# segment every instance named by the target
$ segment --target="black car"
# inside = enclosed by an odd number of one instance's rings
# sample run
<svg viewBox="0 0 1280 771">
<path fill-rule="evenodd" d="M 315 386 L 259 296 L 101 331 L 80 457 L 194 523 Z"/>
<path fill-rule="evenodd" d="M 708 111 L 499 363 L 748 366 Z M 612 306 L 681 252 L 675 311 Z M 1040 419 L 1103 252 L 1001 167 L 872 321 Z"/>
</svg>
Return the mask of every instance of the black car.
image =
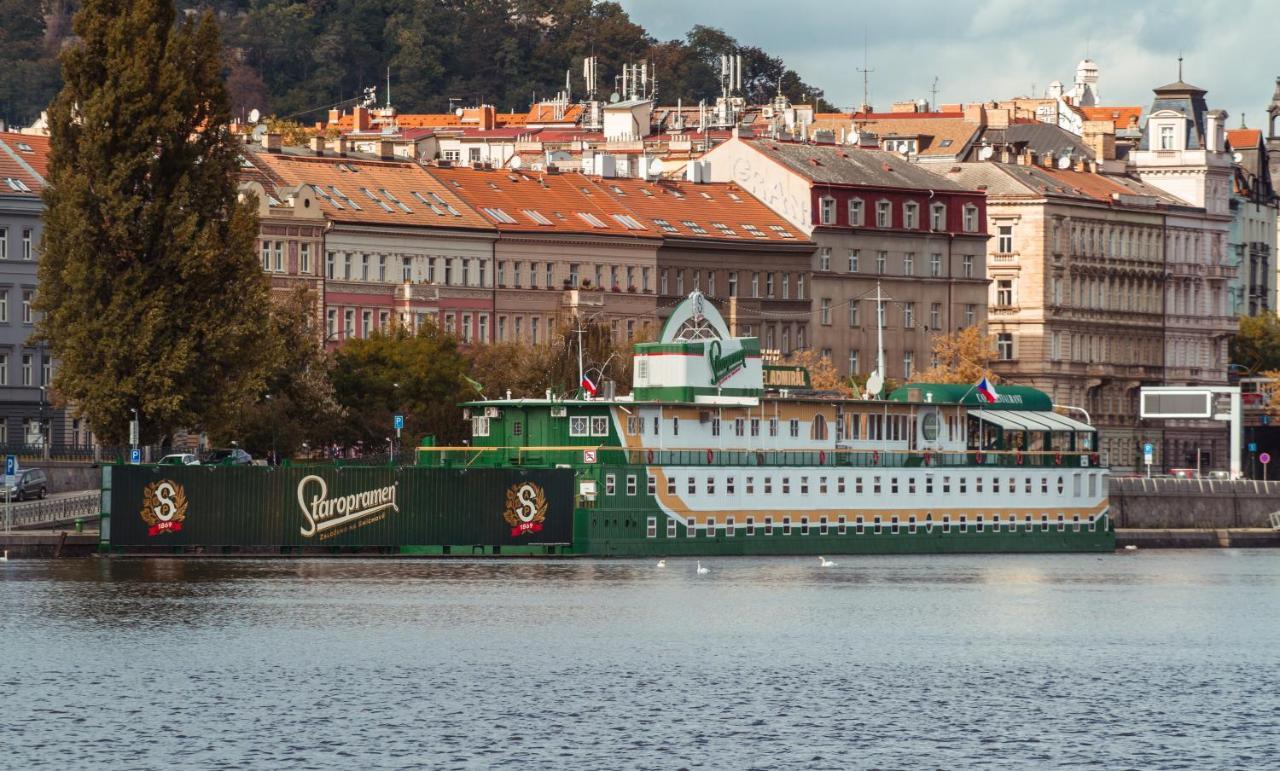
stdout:
<svg viewBox="0 0 1280 771">
<path fill-rule="evenodd" d="M 33 498 L 43 499 L 47 493 L 48 481 L 46 473 L 40 469 L 20 469 L 17 474 L 13 485 L 0 485 L 0 495 L 7 494 L 12 500 L 21 501 Z"/>
<path fill-rule="evenodd" d="M 224 466 L 252 465 L 252 458 L 245 450 L 238 448 L 218 449 L 212 450 L 207 454 L 202 462 L 203 465 Z"/>
</svg>

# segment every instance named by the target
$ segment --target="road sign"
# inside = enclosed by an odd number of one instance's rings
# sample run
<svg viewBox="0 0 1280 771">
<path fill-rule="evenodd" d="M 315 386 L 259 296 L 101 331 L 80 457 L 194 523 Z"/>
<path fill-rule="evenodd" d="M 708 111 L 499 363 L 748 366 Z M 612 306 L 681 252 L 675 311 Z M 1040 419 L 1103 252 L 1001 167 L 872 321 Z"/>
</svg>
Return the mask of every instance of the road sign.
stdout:
<svg viewBox="0 0 1280 771">
<path fill-rule="evenodd" d="M 14 455 L 6 455 L 5 466 L 5 484 L 11 486 L 15 483 L 18 469 L 18 456 Z"/>
<path fill-rule="evenodd" d="M 1144 463 L 1147 467 L 1147 475 L 1150 476 L 1151 471 L 1151 467 L 1154 461 L 1154 445 L 1150 442 L 1145 442 L 1143 445 L 1143 449 Z"/>
<path fill-rule="evenodd" d="M 1154 449 L 1154 445 L 1150 442 L 1146 442 L 1143 446 L 1143 452 L 1148 455 L 1153 454 Z"/>
<path fill-rule="evenodd" d="M 130 458 L 130 463 L 135 465 L 141 463 L 141 450 L 138 448 L 132 448 Z"/>
<path fill-rule="evenodd" d="M 395 415 L 393 420 L 394 424 L 394 428 L 398 431 L 403 429 L 405 424 L 405 420 L 403 415 L 398 414 Z"/>
<path fill-rule="evenodd" d="M 130 420 L 129 429 L 129 445 L 139 445 L 139 425 L 137 419 Z"/>
<path fill-rule="evenodd" d="M 1269 453 L 1264 452 L 1259 455 L 1259 460 L 1264 466 L 1270 463 L 1271 457 Z"/>
<path fill-rule="evenodd" d="M 593 450 L 583 450 L 583 463 L 593 464 L 597 462 L 597 451 Z"/>
<path fill-rule="evenodd" d="M 1248 445 L 1248 451 L 1252 453 L 1257 451 L 1258 447 L 1256 442 L 1250 442 Z"/>
</svg>

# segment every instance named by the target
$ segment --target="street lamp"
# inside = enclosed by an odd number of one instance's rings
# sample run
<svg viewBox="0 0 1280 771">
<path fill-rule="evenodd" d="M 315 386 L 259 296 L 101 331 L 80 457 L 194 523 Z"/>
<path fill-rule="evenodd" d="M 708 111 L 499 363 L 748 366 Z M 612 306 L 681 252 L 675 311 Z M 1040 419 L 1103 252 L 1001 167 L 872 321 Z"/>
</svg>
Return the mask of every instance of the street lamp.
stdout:
<svg viewBox="0 0 1280 771">
<path fill-rule="evenodd" d="M 268 414 L 267 418 L 271 425 L 272 436 L 271 447 L 271 454 L 269 462 L 270 465 L 278 465 L 278 460 L 276 446 L 276 433 L 277 429 L 275 415 Z M 268 393 L 263 397 L 269 404 L 272 400 L 272 395 Z M 270 414 L 270 407 L 268 411 Z"/>
</svg>

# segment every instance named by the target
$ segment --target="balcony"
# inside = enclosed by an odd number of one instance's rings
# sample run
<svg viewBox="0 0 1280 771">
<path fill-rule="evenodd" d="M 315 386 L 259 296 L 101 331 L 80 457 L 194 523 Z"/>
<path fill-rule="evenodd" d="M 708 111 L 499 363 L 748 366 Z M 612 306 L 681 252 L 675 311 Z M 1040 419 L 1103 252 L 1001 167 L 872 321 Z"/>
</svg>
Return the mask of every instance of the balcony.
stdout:
<svg viewBox="0 0 1280 771">
<path fill-rule="evenodd" d="M 603 307 L 605 300 L 605 292 L 598 289 L 567 289 L 562 292 L 561 305 L 565 307 L 575 308 L 580 307 Z"/>
<path fill-rule="evenodd" d="M 1019 253 L 1012 252 L 1010 253 L 995 253 L 990 255 L 992 264 L 1010 264 L 1018 262 Z"/>
</svg>

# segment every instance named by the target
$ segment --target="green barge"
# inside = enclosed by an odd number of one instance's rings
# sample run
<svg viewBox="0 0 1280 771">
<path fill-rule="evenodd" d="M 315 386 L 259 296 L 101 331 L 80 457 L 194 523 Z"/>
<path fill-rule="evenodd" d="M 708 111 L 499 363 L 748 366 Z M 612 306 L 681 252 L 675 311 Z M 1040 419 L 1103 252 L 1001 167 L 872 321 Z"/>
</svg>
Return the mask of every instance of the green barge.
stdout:
<svg viewBox="0 0 1280 771">
<path fill-rule="evenodd" d="M 115 466 L 104 469 L 102 549 L 110 554 L 295 555 L 328 554 L 614 556 L 802 555 L 1007 552 L 1101 552 L 1115 549 L 1106 469 L 1100 466 L 1092 427 L 1061 413 L 1042 391 L 1016 386 L 911 384 L 883 397 L 845 398 L 812 390 L 803 369 L 764 365 L 757 339 L 732 337 L 716 310 L 696 292 L 675 309 L 658 342 L 636 345 L 633 394 L 609 398 L 486 399 L 461 405 L 472 439 L 464 447 L 418 447 L 414 466 L 221 467 Z"/>
</svg>

